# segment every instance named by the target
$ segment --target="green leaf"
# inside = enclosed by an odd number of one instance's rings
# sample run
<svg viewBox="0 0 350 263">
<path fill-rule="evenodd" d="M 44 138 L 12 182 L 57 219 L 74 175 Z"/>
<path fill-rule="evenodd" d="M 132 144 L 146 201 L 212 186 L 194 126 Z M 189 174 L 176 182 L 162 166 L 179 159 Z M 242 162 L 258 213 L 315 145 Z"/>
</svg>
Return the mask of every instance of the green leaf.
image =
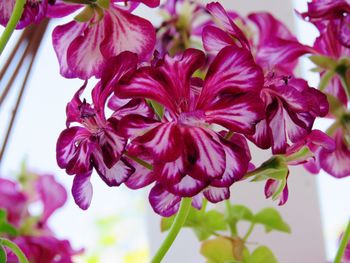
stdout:
<svg viewBox="0 0 350 263">
<path fill-rule="evenodd" d="M 281 216 L 277 210 L 273 208 L 265 208 L 257 213 L 254 218 L 254 222 L 260 224 L 264 225 L 265 227 L 266 232 L 269 232 L 273 230 L 289 233 L 291 232 L 290 226 L 285 222 L 283 220 Z"/>
<path fill-rule="evenodd" d="M 97 0 L 97 1 L 96 3 L 102 8 L 108 9 L 110 6 L 110 0 Z"/>
<path fill-rule="evenodd" d="M 208 263 L 225 263 L 228 261 L 234 261 L 235 259 L 233 253 L 233 244 L 230 239 L 222 237 L 220 237 L 213 239 L 204 241 L 201 246 L 200 253 L 206 258 Z"/>
<path fill-rule="evenodd" d="M 12 236 L 17 236 L 18 234 L 18 230 L 12 225 L 6 222 L 0 222 L 0 233 L 5 233 Z"/>
<path fill-rule="evenodd" d="M 323 91 L 328 85 L 330 81 L 333 77 L 335 74 L 336 73 L 332 70 L 330 70 L 326 72 L 322 77 L 319 83 L 319 86 L 318 87 L 320 91 Z"/>
<path fill-rule="evenodd" d="M 276 258 L 268 247 L 264 246 L 259 246 L 261 247 L 256 248 L 251 255 L 247 263 L 278 263 L 277 259 Z"/>
<path fill-rule="evenodd" d="M 188 227 L 192 228 L 196 235 L 199 240 L 204 240 L 210 237 L 214 232 L 223 230 L 227 230 L 227 226 L 224 214 L 221 213 L 215 210 L 212 210 L 205 213 L 204 209 L 200 210 L 194 209 L 196 208 L 191 207 L 189 214 L 183 227 Z M 163 232 L 169 230 L 174 220 L 175 216 L 167 218 L 162 218 L 161 223 L 161 231 Z"/>
<path fill-rule="evenodd" d="M 3 246 L 0 245 L 0 263 L 6 263 L 7 261 L 7 255 L 5 250 Z"/>
<path fill-rule="evenodd" d="M 335 116 L 339 118 L 337 119 L 341 118 L 346 111 L 346 109 L 344 105 L 335 97 L 330 94 L 326 93 L 328 102 L 329 104 L 329 112 L 333 114 Z"/>
<path fill-rule="evenodd" d="M 151 105 L 151 106 L 154 110 L 158 117 L 161 119 L 163 118 L 164 111 L 164 107 L 159 103 L 158 102 L 153 100 L 149 100 L 149 102 Z"/>
<path fill-rule="evenodd" d="M 0 209 L 0 222 L 7 221 L 7 211 L 3 209 Z"/>
<path fill-rule="evenodd" d="M 236 219 L 237 220 L 241 220 L 252 221 L 254 216 L 251 210 L 247 207 L 243 205 L 232 205 L 230 209 L 230 216 Z"/>
</svg>

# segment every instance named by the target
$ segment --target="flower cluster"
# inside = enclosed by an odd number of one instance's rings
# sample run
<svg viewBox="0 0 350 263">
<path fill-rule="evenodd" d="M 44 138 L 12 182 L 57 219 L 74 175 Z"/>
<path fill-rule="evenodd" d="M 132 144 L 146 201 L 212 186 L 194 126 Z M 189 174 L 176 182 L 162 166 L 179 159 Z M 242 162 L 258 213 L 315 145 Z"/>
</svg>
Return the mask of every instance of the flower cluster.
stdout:
<svg viewBox="0 0 350 263">
<path fill-rule="evenodd" d="M 204 6 L 189 0 L 168 0 L 161 7 L 165 20 L 156 28 L 146 19 L 131 14 L 141 3 L 151 8 L 159 6 L 159 0 L 59 0 L 54 1 L 27 2 L 20 27 L 32 22 L 37 23 L 45 17 L 60 17 L 77 12 L 73 21 L 55 28 L 52 35 L 53 43 L 60 65 L 61 74 L 67 78 L 79 78 L 86 81 L 67 105 L 67 126 L 57 140 L 57 163 L 70 175 L 74 175 L 72 192 L 76 203 L 83 209 L 87 209 L 91 203 L 93 191 L 90 179 L 94 170 L 109 187 L 123 184 L 132 189 L 139 189 L 152 184 L 149 200 L 155 212 L 163 216 L 170 216 L 177 212 L 182 198 L 191 197 L 193 206 L 200 209 L 203 198 L 215 203 L 229 198 L 231 184 L 250 177 L 266 181 L 265 196 L 280 200 L 283 205 L 288 199 L 287 179 L 289 175 L 288 165 L 303 165 L 314 174 L 322 168 L 333 176 L 342 177 L 350 175 L 350 117 L 347 107 L 350 92 L 349 27 L 349 1 L 315 0 L 308 4 L 308 11 L 299 15 L 315 25 L 320 33 L 313 46 L 302 45 L 285 25 L 267 12 L 250 13 L 246 18 L 225 9 L 217 1 Z M 311 87 L 294 73 L 299 57 L 309 54 L 317 66 L 322 80 L 320 89 Z M 257 168 L 252 164 L 247 139 L 263 150 L 271 149 L 273 156 Z M 312 129 L 315 119 L 326 116 L 337 119 L 327 133 Z M 15 0 L 9 5 L 0 5 L 1 23 L 6 24 Z M 91 92 L 91 101 L 84 99 L 88 80 L 94 76 L 99 80 Z"/>
<path fill-rule="evenodd" d="M 48 225 L 48 220 L 54 212 L 65 204 L 67 198 L 67 194 L 63 186 L 56 181 L 52 175 L 40 175 L 23 171 L 19 180 L 21 183 L 0 177 L 0 211 L 4 212 L 7 216 L 7 221 L 11 227 L 7 227 L 8 233 L 4 235 L 17 244 L 24 253 L 30 262 L 73 262 L 72 257 L 81 251 L 74 251 L 68 240 L 62 240 L 57 238 Z M 38 214 L 33 214 L 29 208 L 34 204 L 39 204 L 43 207 L 42 211 Z M 7 254 L 7 262 L 18 262 L 16 255 L 8 249 Z"/>
</svg>

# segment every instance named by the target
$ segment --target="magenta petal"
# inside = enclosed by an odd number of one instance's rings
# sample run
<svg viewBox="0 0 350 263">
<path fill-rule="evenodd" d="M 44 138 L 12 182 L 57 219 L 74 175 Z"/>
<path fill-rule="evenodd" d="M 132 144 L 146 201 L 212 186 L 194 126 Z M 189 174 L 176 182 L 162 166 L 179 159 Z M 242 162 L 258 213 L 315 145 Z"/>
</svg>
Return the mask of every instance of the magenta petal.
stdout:
<svg viewBox="0 0 350 263">
<path fill-rule="evenodd" d="M 71 101 L 67 104 L 66 109 L 67 120 L 66 121 L 66 126 L 69 127 L 71 122 L 80 122 L 81 120 L 81 113 L 80 108 L 83 103 L 80 98 L 81 95 L 84 91 L 86 87 L 87 83 L 87 80 L 82 87 L 76 92 Z"/>
<path fill-rule="evenodd" d="M 118 134 L 126 138 L 131 137 L 129 138 L 133 138 L 144 135 L 144 134 L 152 129 L 161 125 L 159 122 L 154 119 L 149 118 L 139 115 L 134 114 L 130 114 L 119 121 L 118 128 Z"/>
<path fill-rule="evenodd" d="M 155 165 L 155 174 L 157 174 L 158 180 L 164 185 L 172 185 L 180 182 L 182 178 L 186 175 L 185 166 L 183 162 L 183 158 L 180 156 L 179 158 L 174 161 L 165 163 L 161 162 L 161 165 Z"/>
<path fill-rule="evenodd" d="M 342 20 L 340 30 L 340 34 L 339 32 L 340 37 L 340 41 L 345 47 L 350 48 L 350 16 L 348 13 Z M 349 5 L 349 10 L 350 8 L 350 3 Z"/>
<path fill-rule="evenodd" d="M 256 128 L 255 133 L 254 135 L 249 135 L 246 137 L 250 140 L 260 148 L 265 149 L 267 149 L 271 147 L 272 140 L 270 137 L 270 135 L 269 128 L 265 119 L 264 119 L 257 123 L 255 127 Z"/>
<path fill-rule="evenodd" d="M 205 79 L 205 83 L 201 94 L 199 100 L 197 108 L 203 108 L 221 93 L 230 93 L 235 94 L 243 92 L 253 91 L 257 92 L 260 91 L 263 85 L 263 74 L 260 68 L 255 63 L 251 53 L 240 48 L 230 47 L 226 47 L 220 51 L 210 66 Z"/>
<path fill-rule="evenodd" d="M 52 36 L 53 46 L 59 61 L 60 69 L 60 74 L 67 78 L 75 78 L 76 74 L 68 64 L 68 58 L 67 51 L 70 46 L 70 43 L 80 35 L 81 35 L 88 26 L 87 24 L 83 23 L 78 23 L 73 21 L 64 25 L 58 26 L 53 30 Z"/>
<path fill-rule="evenodd" d="M 350 175 L 350 147 L 346 142 L 344 136 L 343 130 L 340 128 L 335 132 L 335 136 L 334 136 L 336 144 L 336 148 L 334 152 L 330 152 L 323 149 L 320 153 L 321 167 L 328 173 L 333 176 L 337 178 L 342 178 Z"/>
<path fill-rule="evenodd" d="M 135 169 L 123 158 L 122 158 L 111 167 L 107 167 L 100 152 L 97 151 L 93 154 L 94 158 L 94 162 L 96 170 L 100 176 L 103 181 L 110 187 L 114 186 L 118 186 L 122 184 L 124 182 L 134 173 Z"/>
<path fill-rule="evenodd" d="M 229 199 L 230 195 L 230 191 L 229 188 L 222 188 L 212 187 L 210 186 L 204 190 L 203 193 L 206 199 L 211 202 L 213 203 L 217 203 L 222 201 L 225 200 Z"/>
<path fill-rule="evenodd" d="M 131 0 L 135 2 L 140 2 L 148 6 L 149 7 L 154 8 L 159 6 L 160 2 L 160 0 Z"/>
<path fill-rule="evenodd" d="M 244 95 L 238 96 L 226 96 L 221 98 L 214 104 L 206 108 L 205 113 L 205 118 L 208 123 L 215 123 L 223 126 L 230 130 L 247 134 L 252 134 L 255 130 L 255 126 L 264 116 L 264 106 L 260 98 L 258 93 L 252 93 Z"/>
<path fill-rule="evenodd" d="M 53 212 L 64 205 L 67 199 L 67 194 L 65 189 L 62 185 L 58 183 L 52 175 L 45 175 L 39 177 L 37 181 L 35 186 L 38 193 L 43 204 L 43 213 L 40 220 L 44 224 Z"/>
<path fill-rule="evenodd" d="M 133 99 L 121 107 L 115 108 L 114 109 L 114 113 L 111 115 L 115 118 L 120 119 L 123 117 L 134 114 L 150 118 L 154 115 L 153 111 L 150 107 L 145 100 L 139 99 Z"/>
<path fill-rule="evenodd" d="M 222 49 L 227 46 L 234 45 L 235 47 L 236 43 L 233 38 L 230 37 L 226 32 L 219 28 L 212 26 L 206 26 L 203 31 L 202 35 L 203 39 L 203 44 L 206 51 L 217 53 Z"/>
<path fill-rule="evenodd" d="M 234 134 L 229 142 L 223 138 L 221 141 L 224 147 L 226 159 L 226 166 L 225 171 L 222 178 L 211 181 L 210 185 L 214 187 L 227 187 L 231 186 L 235 182 L 241 180 L 248 170 L 249 162 L 251 158 L 248 146 L 246 141 L 244 137 L 238 134 Z"/>
<path fill-rule="evenodd" d="M 172 194 L 164 189 L 160 184 L 156 184 L 151 190 L 149 196 L 149 200 L 152 207 L 155 212 L 160 215 L 164 217 L 169 217 L 176 213 L 178 211 L 181 199 L 181 197 Z"/>
<path fill-rule="evenodd" d="M 210 133 L 204 129 L 200 128 L 191 127 L 186 129 L 183 135 L 183 139 L 185 144 L 185 157 L 190 170 L 188 173 L 191 177 L 205 182 L 206 180 L 222 177 L 226 166 L 225 152 L 222 145 L 219 141 L 219 139 L 215 133 Z"/>
<path fill-rule="evenodd" d="M 104 19 L 96 24 L 78 23 L 80 28 L 79 32 L 80 34 L 73 39 L 70 44 L 68 44 L 67 39 L 63 45 L 69 46 L 66 50 L 67 63 L 69 68 L 78 78 L 86 80 L 93 76 L 100 77 L 101 72 L 101 68 L 104 62 L 104 58 L 100 50 L 99 46 L 105 38 L 105 30 Z M 79 31 L 76 29 L 72 32 L 66 32 L 65 35 L 70 34 L 68 33 L 75 34 Z M 79 28 L 75 23 L 72 28 Z M 85 27 L 79 24 L 85 24 Z M 83 34 L 81 29 L 85 28 L 84 29 Z M 72 40 L 72 38 L 68 39 Z"/>
<path fill-rule="evenodd" d="M 192 197 L 200 193 L 203 189 L 207 187 L 208 183 L 198 180 L 195 179 L 188 175 L 185 175 L 178 184 L 171 184 L 164 186 L 168 191 L 176 195 L 176 196 L 185 197 Z"/>
<path fill-rule="evenodd" d="M 105 14 L 103 25 L 106 31 L 104 36 L 103 42 L 101 42 L 101 51 L 105 58 L 109 58 L 124 51 L 129 51 L 137 53 L 141 59 L 146 59 L 150 57 L 154 48 L 156 39 L 155 30 L 152 24 L 147 20 L 129 13 L 128 11 L 124 11 L 116 5 L 111 5 L 110 9 Z"/>
<path fill-rule="evenodd" d="M 89 208 L 92 199 L 93 191 L 92 185 L 90 181 L 91 172 L 89 172 L 85 174 L 80 174 L 75 176 L 73 181 L 72 192 L 73 197 L 75 202 L 81 209 L 85 210 Z"/>
<path fill-rule="evenodd" d="M 47 17 L 54 18 L 59 18 L 67 16 L 72 13 L 73 13 L 83 7 L 85 6 L 80 4 L 76 4 L 68 3 L 70 4 L 65 3 L 61 0 L 56 0 L 54 5 L 50 5 L 48 6 Z"/>
<path fill-rule="evenodd" d="M 66 168 L 68 174 L 85 173 L 90 170 L 90 155 L 93 149 L 93 145 L 88 141 L 90 134 L 91 133 L 84 128 L 77 127 L 73 127 L 65 130 L 61 133 L 58 139 L 56 147 L 56 156 L 57 162 L 60 168 Z"/>
<path fill-rule="evenodd" d="M 179 130 L 178 124 L 174 122 L 167 123 L 161 124 L 151 130 L 144 135 L 137 138 L 136 142 L 141 144 L 148 149 L 155 155 L 156 159 L 166 162 L 173 161 L 177 159 L 181 153 L 183 148 L 182 142 L 177 139 L 181 138 L 181 134 Z"/>
</svg>

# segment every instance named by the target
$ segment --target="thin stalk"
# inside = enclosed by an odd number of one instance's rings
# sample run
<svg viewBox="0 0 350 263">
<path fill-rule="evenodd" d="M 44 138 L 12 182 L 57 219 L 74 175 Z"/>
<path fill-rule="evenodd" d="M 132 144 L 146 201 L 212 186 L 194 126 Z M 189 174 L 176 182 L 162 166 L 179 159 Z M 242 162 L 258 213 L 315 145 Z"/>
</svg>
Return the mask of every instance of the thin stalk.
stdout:
<svg viewBox="0 0 350 263">
<path fill-rule="evenodd" d="M 338 249 L 336 256 L 334 260 L 334 263 L 341 263 L 341 261 L 343 257 L 344 253 L 349 241 L 350 237 L 350 220 L 349 220 L 345 231 L 342 237 L 339 248 Z"/>
<path fill-rule="evenodd" d="M 153 166 L 149 163 L 141 159 L 136 156 L 131 155 L 127 152 L 125 152 L 125 155 L 130 159 L 136 162 L 147 169 L 152 171 L 153 170 Z"/>
<path fill-rule="evenodd" d="M 340 78 L 342 84 L 345 92 L 347 96 L 348 100 L 350 100 L 350 85 L 347 81 L 346 77 L 346 73 L 342 73 L 344 74 L 338 74 Z"/>
<path fill-rule="evenodd" d="M 16 26 L 20 19 L 23 13 L 26 0 L 17 0 L 15 4 L 13 12 L 11 16 L 3 33 L 0 38 L 0 55 L 1 55 L 7 44 L 12 34 L 16 27 Z"/>
<path fill-rule="evenodd" d="M 20 248 L 13 242 L 7 239 L 0 238 L 0 245 L 2 245 L 8 247 L 17 257 L 19 261 L 19 263 L 29 263 L 29 262 L 24 254 Z"/>
<path fill-rule="evenodd" d="M 225 200 L 225 204 L 228 217 L 228 218 L 232 218 L 231 205 L 231 203 L 229 199 L 227 200 Z M 237 224 L 229 224 L 230 232 L 231 233 L 231 237 L 233 237 L 237 236 L 238 232 L 236 225 Z"/>
<path fill-rule="evenodd" d="M 152 263 L 160 263 L 170 248 L 177 236 L 180 231 L 186 220 L 191 207 L 192 199 L 190 198 L 183 198 L 181 202 L 179 210 L 165 240 L 163 242 L 161 246 L 153 258 L 151 262 Z"/>
<path fill-rule="evenodd" d="M 256 224 L 252 223 L 249 228 L 247 232 L 243 238 L 243 240 L 245 243 L 251 234 L 254 228 L 255 225 Z"/>
</svg>

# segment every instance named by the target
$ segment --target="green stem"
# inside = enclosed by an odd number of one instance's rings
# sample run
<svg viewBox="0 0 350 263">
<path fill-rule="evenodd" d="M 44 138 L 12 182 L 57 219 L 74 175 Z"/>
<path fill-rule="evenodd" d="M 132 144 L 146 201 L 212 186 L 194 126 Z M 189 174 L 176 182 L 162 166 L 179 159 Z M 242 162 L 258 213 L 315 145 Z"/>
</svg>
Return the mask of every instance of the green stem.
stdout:
<svg viewBox="0 0 350 263">
<path fill-rule="evenodd" d="M 347 81 L 346 76 L 346 70 L 344 73 L 340 74 L 338 74 L 340 78 L 342 84 L 345 92 L 347 96 L 347 97 L 350 101 L 350 85 Z"/>
<path fill-rule="evenodd" d="M 231 218 L 230 222 L 231 221 L 233 216 L 232 217 L 231 207 L 231 203 L 229 199 L 227 200 L 225 200 L 225 204 L 227 212 L 227 215 L 230 220 Z M 229 223 L 230 233 L 231 233 L 231 237 L 233 237 L 237 236 L 238 233 L 236 224 L 233 224 Z"/>
<path fill-rule="evenodd" d="M 2 245 L 8 247 L 17 257 L 19 261 L 19 263 L 29 263 L 29 262 L 24 254 L 20 248 L 13 242 L 7 239 L 0 238 L 0 245 Z"/>
<path fill-rule="evenodd" d="M 350 219 L 347 226 L 347 227 L 344 233 L 339 247 L 335 258 L 334 263 L 340 263 L 342 259 L 344 253 L 350 238 Z"/>
<path fill-rule="evenodd" d="M 13 12 L 2 35 L 1 34 L 0 43 L 0 55 L 1 55 L 12 34 L 15 29 L 16 26 L 22 15 L 24 10 L 24 6 L 26 2 L 26 0 L 17 0 L 15 4 Z"/>
<path fill-rule="evenodd" d="M 254 228 L 255 224 L 253 223 L 252 223 L 249 228 L 243 239 L 243 240 L 245 243 L 251 234 Z"/>
<path fill-rule="evenodd" d="M 169 232 L 166 238 L 163 242 L 161 246 L 153 258 L 151 262 L 152 263 L 160 263 L 164 257 L 167 252 L 170 248 L 177 236 L 185 222 L 191 207 L 192 199 L 190 198 L 183 198 L 181 202 L 179 210 L 177 214 Z"/>
</svg>

